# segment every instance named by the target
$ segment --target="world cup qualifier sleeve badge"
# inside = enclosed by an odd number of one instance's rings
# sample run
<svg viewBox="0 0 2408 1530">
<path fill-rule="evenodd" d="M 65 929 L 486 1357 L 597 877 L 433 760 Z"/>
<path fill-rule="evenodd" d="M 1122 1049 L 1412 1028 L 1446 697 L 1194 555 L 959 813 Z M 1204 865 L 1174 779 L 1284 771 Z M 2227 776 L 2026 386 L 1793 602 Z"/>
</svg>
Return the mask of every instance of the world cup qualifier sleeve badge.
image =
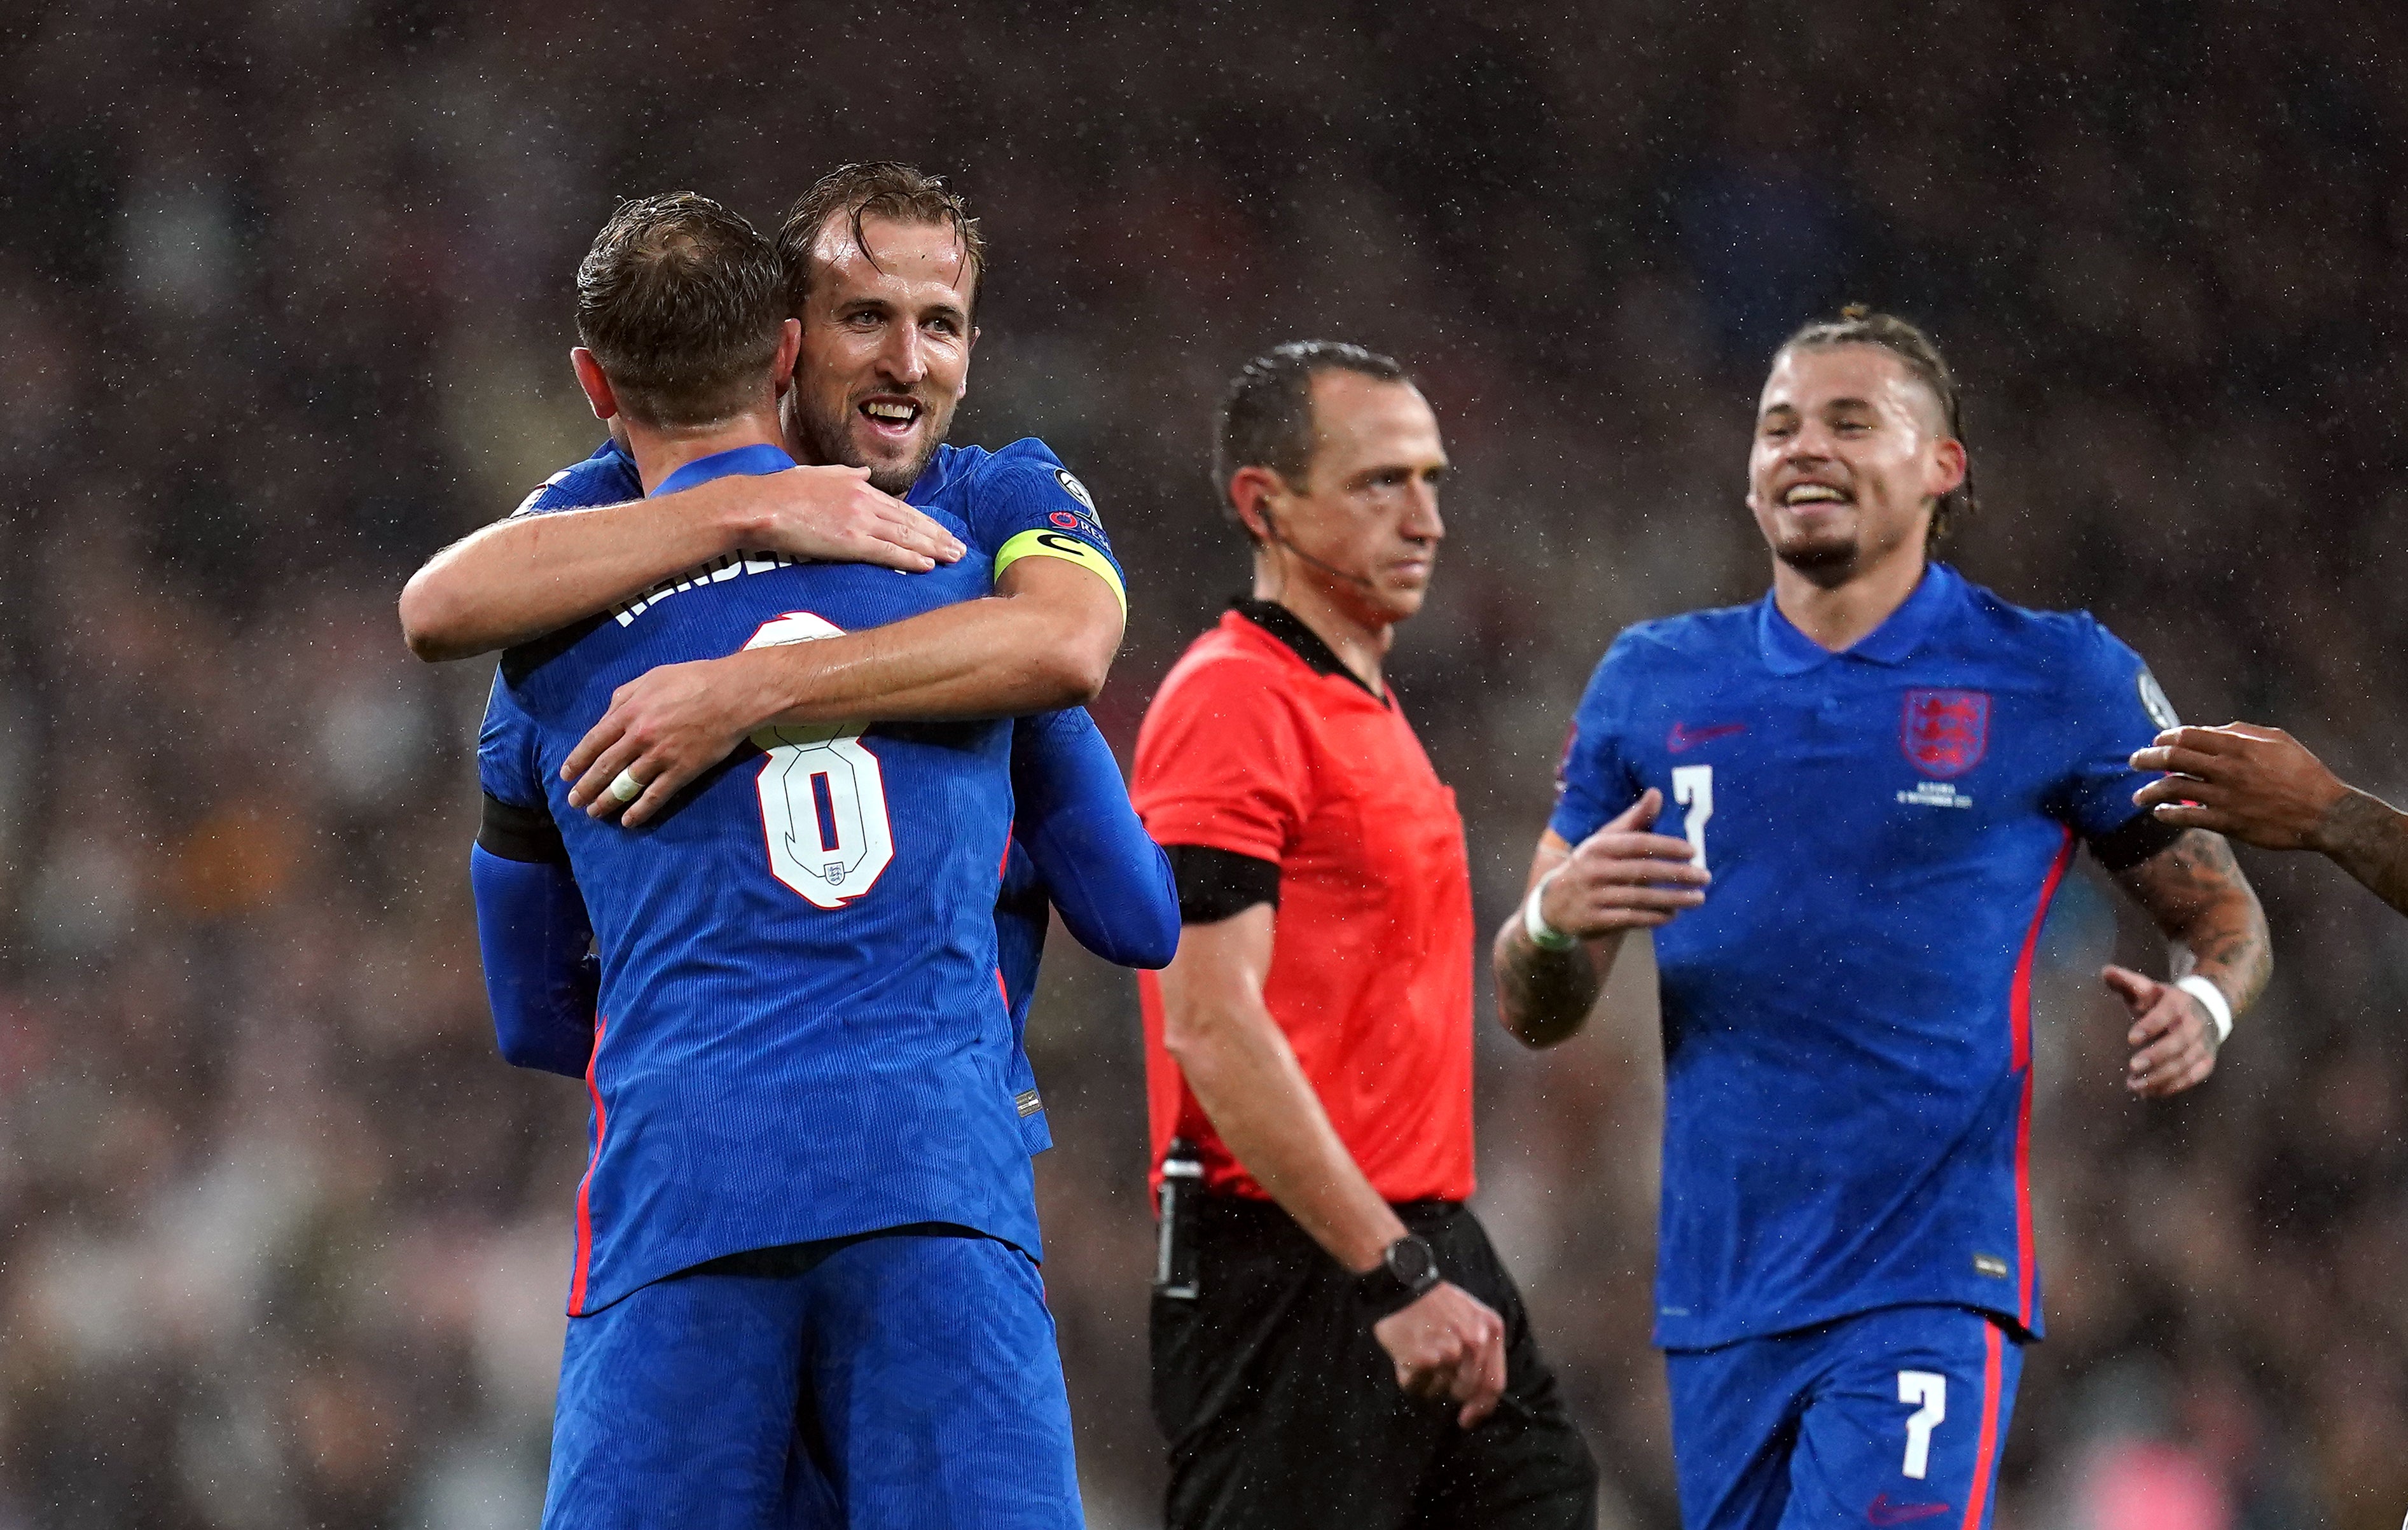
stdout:
<svg viewBox="0 0 2408 1530">
<path fill-rule="evenodd" d="M 1966 690 L 1913 689 L 1905 693 L 1901 724 L 1901 749 L 1918 772 L 1928 778 L 1945 780 L 1964 775 L 1979 764 L 1985 755 L 1991 699 L 1988 693 Z"/>
</svg>

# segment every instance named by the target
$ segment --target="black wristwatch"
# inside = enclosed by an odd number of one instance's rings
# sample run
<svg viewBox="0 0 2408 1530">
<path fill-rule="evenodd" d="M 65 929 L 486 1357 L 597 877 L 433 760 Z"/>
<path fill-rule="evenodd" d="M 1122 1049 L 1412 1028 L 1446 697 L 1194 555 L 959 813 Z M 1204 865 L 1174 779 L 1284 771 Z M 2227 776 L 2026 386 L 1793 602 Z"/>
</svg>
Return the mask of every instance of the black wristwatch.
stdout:
<svg viewBox="0 0 2408 1530">
<path fill-rule="evenodd" d="M 1356 1296 L 1375 1321 L 1409 1306 L 1441 1281 L 1433 1247 L 1421 1235 L 1409 1233 L 1384 1249 L 1380 1265 L 1355 1277 Z"/>
</svg>

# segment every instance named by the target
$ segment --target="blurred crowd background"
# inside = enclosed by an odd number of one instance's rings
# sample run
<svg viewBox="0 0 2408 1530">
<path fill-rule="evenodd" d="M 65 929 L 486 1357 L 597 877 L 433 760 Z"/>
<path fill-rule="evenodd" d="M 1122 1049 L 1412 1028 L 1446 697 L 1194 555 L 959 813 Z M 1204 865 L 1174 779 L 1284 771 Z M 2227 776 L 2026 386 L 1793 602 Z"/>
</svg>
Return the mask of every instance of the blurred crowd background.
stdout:
<svg viewBox="0 0 2408 1530">
<path fill-rule="evenodd" d="M 764 221 L 839 160 L 903 156 L 949 174 L 982 213 L 995 257 L 961 441 L 1042 434 L 1093 487 L 1131 576 L 1133 626 L 1098 715 L 1124 752 L 1154 685 L 1247 570 L 1203 473 L 1213 399 L 1246 354 L 1303 335 L 1363 340 L 1418 370 L 1459 463 L 1433 606 L 1401 635 L 1398 687 L 1468 817 L 1484 924 L 1511 909 L 1578 687 L 1624 624 L 1761 592 L 1766 560 L 1740 498 L 1752 399 L 1770 348 L 1796 323 L 1861 298 L 1925 322 L 1958 366 L 1983 505 L 1950 556 L 2016 601 L 2092 609 L 2146 655 L 2186 717 L 2280 722 L 2371 790 L 2405 792 L 2408 353 L 2408 62 L 2377 5 L 1895 3 L 1804 10 L 1702 0 L 1593 4 L 832 7 L 694 0 L 659 15 L 504 0 L 16 0 L 0 22 L 0 1529 L 531 1526 L 539 1499 L 585 1102 L 573 1082 L 509 1071 L 493 1052 L 464 874 L 476 796 L 469 755 L 492 663 L 414 664 L 393 616 L 405 574 L 597 440 L 566 366 L 571 267 L 618 196 L 690 185 Z M 2165 1104 L 2128 1101 L 2102 959 L 2157 960 L 2155 940 L 2095 873 L 2068 887 L 2045 945 L 2037 1162 L 2052 1338 L 2030 1354 L 1998 1518 L 2016 1530 L 2389 1530 L 2408 1505 L 2407 926 L 2327 864 L 2243 852 L 2277 931 L 2278 975 L 2206 1088 Z M 1646 1345 L 1660 1082 L 1648 986 L 1630 972 L 1580 1040 L 1527 1057 L 1482 1018 L 1480 1200 L 1607 1472 L 1609 1526 L 1675 1524 L 1660 1364 Z M 1133 986 L 1057 940 L 1031 1035 L 1060 1146 L 1039 1162 L 1055 1303 L 1096 1526 L 1156 1523 L 1160 1451 L 1145 1407 L 1142 1097 Z"/>
</svg>

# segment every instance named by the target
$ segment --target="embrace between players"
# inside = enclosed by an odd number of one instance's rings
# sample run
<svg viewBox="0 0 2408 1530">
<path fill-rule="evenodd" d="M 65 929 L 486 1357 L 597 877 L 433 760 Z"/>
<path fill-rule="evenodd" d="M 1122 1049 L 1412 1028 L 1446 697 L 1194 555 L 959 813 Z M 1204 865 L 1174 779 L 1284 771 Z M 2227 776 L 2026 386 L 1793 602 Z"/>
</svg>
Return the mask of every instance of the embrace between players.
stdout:
<svg viewBox="0 0 2408 1530">
<path fill-rule="evenodd" d="M 623 206 L 579 268 L 577 376 L 611 439 L 412 578 L 402 620 L 422 657 L 504 651 L 482 735 L 475 895 L 495 1024 L 509 1061 L 583 1077 L 593 1104 L 545 1523 L 559 1526 L 1069 1526 L 1081 1522 L 1068 1403 L 1042 1288 L 1029 1158 L 1051 1141 L 1021 1035 L 1051 908 L 1089 948 L 1142 974 L 1155 1181 L 1172 1165 L 1153 1321 L 1155 1413 L 1169 1447 L 1172 1526 L 1588 1526 L 1597 1481 L 1505 1272 L 1469 1212 L 1473 918 L 1461 820 L 1382 675 L 1395 626 L 1420 609 L 1442 536 L 1439 423 L 1396 363 L 1351 345 L 1282 345 L 1244 368 L 1217 421 L 1215 486 L 1253 549 L 1254 587 L 1187 651 L 1147 713 L 1130 791 L 1084 713 L 1121 640 L 1125 586 L 1089 493 L 1039 441 L 987 452 L 942 444 L 966 382 L 984 249 L 960 200 L 908 166 L 877 163 L 825 177 L 769 239 L 707 198 L 670 195 Z M 1632 628 L 1612 645 L 1582 700 L 1526 899 L 1493 943 L 1503 1023 L 1533 1047 L 1576 1032 L 1628 931 L 1656 931 L 1669 1076 L 1656 1339 L 1668 1352 L 1683 1516 L 1694 1527 L 1986 1523 L 2023 1347 L 2042 1330 L 2028 1188 L 2030 967 L 2051 894 L 2084 844 L 2166 933 L 2176 981 L 2107 969 L 2129 1015 L 2128 1087 L 2158 1097 L 2197 1085 L 2271 970 L 2263 917 L 2216 830 L 2325 849 L 2400 902 L 2398 819 L 2268 729 L 2180 729 L 2142 660 L 2089 618 L 2014 608 L 1928 556 L 1971 495 L 1952 375 L 1911 325 L 1856 312 L 1800 330 L 1776 355 L 1759 404 L 1746 496 L 1773 556 L 1765 599 Z"/>
</svg>

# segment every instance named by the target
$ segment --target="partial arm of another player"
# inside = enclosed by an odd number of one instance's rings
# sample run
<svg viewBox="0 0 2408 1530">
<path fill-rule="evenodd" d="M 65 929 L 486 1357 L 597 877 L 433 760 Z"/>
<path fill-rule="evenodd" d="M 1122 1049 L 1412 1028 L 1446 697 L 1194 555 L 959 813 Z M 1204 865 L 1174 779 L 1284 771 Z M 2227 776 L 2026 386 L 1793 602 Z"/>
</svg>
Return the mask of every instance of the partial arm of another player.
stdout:
<svg viewBox="0 0 2408 1530">
<path fill-rule="evenodd" d="M 722 658 L 661 666 L 618 688 L 607 712 L 563 764 L 571 803 L 601 817 L 621 806 L 606 790 L 624 770 L 648 787 L 621 816 L 623 825 L 635 827 L 657 813 L 687 782 L 725 757 L 753 729 L 768 725 L 1009 716 L 1085 703 L 1100 690 L 1123 633 L 1124 611 L 1117 572 L 1084 542 L 1058 537 L 1066 551 L 1018 557 L 996 578 L 995 595 L 939 608 L 887 626 L 813 642 L 742 651 Z"/>
<path fill-rule="evenodd" d="M 675 494 L 609 506 L 514 516 L 495 523 L 440 551 L 410 578 L 398 608 L 406 640 L 414 655 L 430 662 L 460 658 L 517 644 L 590 616 L 704 562 L 738 551 L 766 552 L 818 561 L 867 563 L 916 572 L 962 556 L 963 544 L 924 512 L 868 486 L 867 469 L 810 466 L 775 474 L 729 476 Z"/>
<path fill-rule="evenodd" d="M 591 952 L 592 930 L 581 894 L 566 861 L 515 859 L 492 852 L 480 844 L 471 850 L 471 870 L 483 967 L 500 1050 L 509 1063 L 575 1076 L 584 1075 L 593 1046 L 599 964 Z"/>
<path fill-rule="evenodd" d="M 1120 966 L 1158 969 L 1170 962 L 1179 946 L 1181 926 L 1175 884 L 1166 854 L 1148 835 L 1131 804 L 1116 760 L 1090 717 L 1081 709 L 1023 720 L 1015 733 L 1011 776 L 1017 808 L 1013 830 L 1072 935 L 1091 952 Z"/>
<path fill-rule="evenodd" d="M 1369 1182 L 1340 1138 L 1262 996 L 1272 956 L 1276 908 L 1260 902 L 1226 918 L 1185 926 L 1178 953 L 1161 975 L 1165 1043 L 1216 1131 L 1254 1178 L 1323 1249 L 1353 1273 L 1368 1273 L 1408 1230 Z M 1458 1421 L 1468 1429 L 1492 1412 L 1505 1382 L 1502 1324 L 1495 1312 L 1458 1287 L 1443 1282 L 1409 1306 L 1377 1321 L 1372 1332 L 1396 1364 L 1399 1386 L 1413 1395 L 1450 1397 L 1463 1405 Z"/>
<path fill-rule="evenodd" d="M 2179 728 L 2167 730 L 2130 759 L 2134 769 L 2175 772 L 2138 791 L 2133 800 L 2161 822 L 2214 831 L 2268 850 L 2309 849 L 2327 856 L 2399 912 L 2408 913 L 2408 817 L 2381 800 L 2343 782 L 2307 748 L 2282 729 L 2235 722 L 2221 728 Z"/>
<path fill-rule="evenodd" d="M 1702 904 L 1711 873 L 1690 863 L 1694 849 L 1685 840 L 1651 832 L 1662 804 L 1662 793 L 1651 787 L 1637 802 L 1573 847 L 1551 829 L 1542 833 L 1530 868 L 1525 900 L 1498 931 L 1492 951 L 1501 1021 L 1509 1032 L 1533 1048 L 1550 1046 L 1575 1033 L 1593 1006 L 1628 930 L 1660 927 L 1684 909 Z M 1570 947 L 1550 950 L 1531 939 L 1526 901 L 1535 894 L 1544 927 L 1578 942 Z"/>
<path fill-rule="evenodd" d="M 2224 839 L 2202 829 L 2186 829 L 2171 845 L 2114 877 L 2149 913 L 2172 947 L 2170 964 L 2175 982 L 2196 975 L 2215 986 L 2237 1019 L 2261 993 L 2272 973 L 2271 940 L 2262 910 Z M 2132 1020 L 2127 1041 L 2135 1050 L 2128 1064 L 2127 1089 L 2146 1097 L 2166 1097 L 2195 1086 L 2213 1073 L 2221 1038 L 2203 1000 L 2171 983 L 2162 983 L 2125 968 L 2111 966 L 2101 975 L 2125 1002 Z"/>
</svg>

